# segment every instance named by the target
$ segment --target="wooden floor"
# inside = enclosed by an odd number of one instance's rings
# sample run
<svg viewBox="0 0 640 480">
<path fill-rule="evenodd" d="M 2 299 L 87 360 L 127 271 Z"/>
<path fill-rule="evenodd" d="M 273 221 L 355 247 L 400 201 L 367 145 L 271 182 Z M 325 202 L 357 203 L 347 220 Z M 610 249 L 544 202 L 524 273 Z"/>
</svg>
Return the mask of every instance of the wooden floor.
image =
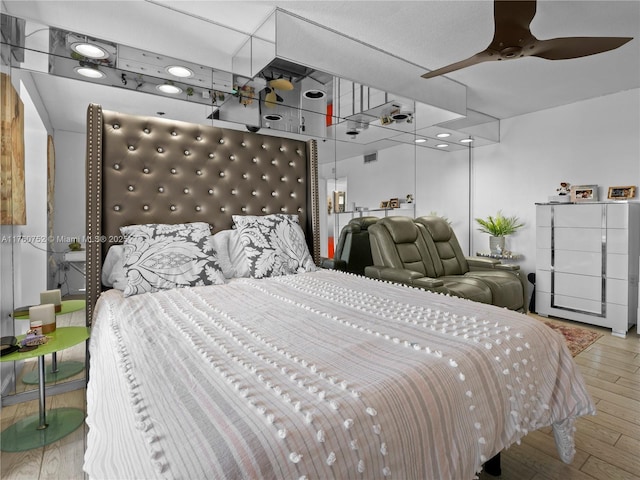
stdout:
<svg viewBox="0 0 640 480">
<path fill-rule="evenodd" d="M 576 440 L 577 453 L 571 466 L 558 460 L 552 433 L 550 428 L 530 433 L 519 446 L 513 446 L 502 453 L 502 480 L 565 480 L 588 479 L 615 480 L 640 480 L 640 338 L 635 332 L 635 328 L 623 339 L 612 336 L 608 330 L 590 327 L 605 334 L 598 341 L 579 354 L 576 359 L 596 403 L 598 412 L 596 416 L 580 418 L 577 423 Z M 69 436 L 47 447 L 22 453 L 1 453 L 1 479 L 85 479 L 82 469 L 86 438 L 85 428 L 80 428 Z M 28 414 L 37 413 L 37 400 L 2 408 L 2 429 Z M 48 398 L 47 409 L 65 406 L 84 407 L 84 389 Z M 479 477 L 483 480 L 496 479 L 484 473 Z"/>
</svg>

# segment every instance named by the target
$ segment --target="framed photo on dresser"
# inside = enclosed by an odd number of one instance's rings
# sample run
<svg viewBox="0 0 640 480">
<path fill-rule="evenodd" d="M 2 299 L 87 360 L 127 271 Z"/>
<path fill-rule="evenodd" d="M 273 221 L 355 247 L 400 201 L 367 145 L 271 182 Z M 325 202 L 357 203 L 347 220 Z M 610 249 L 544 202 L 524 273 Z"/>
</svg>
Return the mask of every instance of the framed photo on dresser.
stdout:
<svg viewBox="0 0 640 480">
<path fill-rule="evenodd" d="M 635 193 L 636 187 L 634 186 L 613 186 L 609 187 L 608 194 L 608 199 L 617 200 L 625 200 L 630 199 L 635 197 Z"/>
<path fill-rule="evenodd" d="M 598 185 L 577 185 L 571 186 L 571 202 L 592 202 L 598 200 Z"/>
</svg>

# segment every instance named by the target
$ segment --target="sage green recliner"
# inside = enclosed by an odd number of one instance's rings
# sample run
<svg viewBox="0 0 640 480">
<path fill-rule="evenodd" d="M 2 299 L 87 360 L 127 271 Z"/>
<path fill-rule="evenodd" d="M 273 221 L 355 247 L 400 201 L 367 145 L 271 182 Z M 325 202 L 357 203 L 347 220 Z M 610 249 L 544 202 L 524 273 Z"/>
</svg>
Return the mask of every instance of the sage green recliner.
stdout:
<svg viewBox="0 0 640 480">
<path fill-rule="evenodd" d="M 370 277 L 410 285 L 428 290 L 457 296 L 484 303 L 491 303 L 492 297 L 490 288 L 481 280 L 474 278 L 462 276 L 441 278 L 443 272 L 437 272 L 432 256 L 434 249 L 429 249 L 423 233 L 424 227 L 408 217 L 395 216 L 382 218 L 374 225 L 369 226 L 369 233 L 373 265 L 365 268 L 365 274 Z"/>
<path fill-rule="evenodd" d="M 482 280 L 492 290 L 492 304 L 514 310 L 527 311 L 527 282 L 520 270 L 519 265 L 511 264 L 503 264 L 497 259 L 478 257 L 466 257 L 463 253 L 456 236 L 448 222 L 439 216 L 424 216 L 414 219 L 416 223 L 424 226 L 425 237 L 427 244 L 432 244 L 436 254 L 431 256 L 436 264 L 436 271 L 444 271 L 444 276 L 439 278 L 455 277 L 462 275 Z"/>
<path fill-rule="evenodd" d="M 374 265 L 365 268 L 365 274 L 371 277 L 410 285 L 515 310 L 526 310 L 526 284 L 519 278 L 517 265 L 502 265 L 497 259 L 469 258 L 464 256 L 455 235 L 447 222 L 439 217 L 422 217 L 414 220 L 408 217 L 386 217 L 368 228 Z"/>
</svg>

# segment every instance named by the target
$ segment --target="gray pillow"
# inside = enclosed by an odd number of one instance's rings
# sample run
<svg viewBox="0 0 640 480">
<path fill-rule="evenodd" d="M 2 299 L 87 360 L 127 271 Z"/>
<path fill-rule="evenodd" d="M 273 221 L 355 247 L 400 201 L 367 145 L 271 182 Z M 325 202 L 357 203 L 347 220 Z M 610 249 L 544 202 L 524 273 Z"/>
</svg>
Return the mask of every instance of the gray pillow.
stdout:
<svg viewBox="0 0 640 480">
<path fill-rule="evenodd" d="M 125 226 L 120 229 L 124 237 L 125 258 L 124 265 L 128 284 L 124 291 L 124 297 L 138 294 L 181 287 L 217 284 L 225 283 L 224 277 L 216 258 L 212 245 L 208 240 L 210 233 L 209 225 L 203 222 L 183 224 L 152 224 Z"/>
<path fill-rule="evenodd" d="M 260 278 L 313 271 L 317 269 L 309 252 L 302 229 L 299 224 L 297 215 L 274 214 L 265 216 L 237 215 L 232 216 L 235 225 L 239 232 L 245 255 L 249 264 L 249 271 L 252 278 Z"/>
<path fill-rule="evenodd" d="M 241 242 L 239 232 L 235 229 L 221 230 L 214 235 L 210 239 L 217 254 L 217 258 L 225 278 L 230 279 L 235 278 L 250 277 L 249 266 L 244 251 L 244 247 Z"/>
</svg>

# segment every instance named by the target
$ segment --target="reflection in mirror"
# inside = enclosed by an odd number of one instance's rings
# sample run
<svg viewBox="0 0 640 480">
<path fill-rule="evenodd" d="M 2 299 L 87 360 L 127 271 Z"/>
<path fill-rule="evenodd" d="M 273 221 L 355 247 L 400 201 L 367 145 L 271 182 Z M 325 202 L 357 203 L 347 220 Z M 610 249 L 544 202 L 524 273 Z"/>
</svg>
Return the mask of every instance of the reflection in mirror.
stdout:
<svg viewBox="0 0 640 480">
<path fill-rule="evenodd" d="M 14 337 L 19 341 L 31 328 L 31 314 L 28 307 L 51 302 L 51 298 L 42 298 L 40 294 L 53 288 L 57 290 L 56 301 L 60 306 L 58 313 L 51 312 L 58 328 L 72 326 L 85 327 L 84 281 L 81 258 L 71 259 L 66 256 L 73 239 L 82 239 L 85 227 L 56 236 L 57 225 L 55 221 L 55 145 L 48 117 L 42 115 L 41 98 L 31 76 L 20 70 L 8 68 L 6 62 L 13 54 L 3 49 L 2 84 L 3 139 L 2 158 L 2 242 L 0 246 L 1 280 L 2 336 Z M 51 393 L 83 385 L 85 377 L 85 344 L 82 342 L 55 354 L 45 356 L 45 385 Z M 13 361 L 7 355 L 2 361 L 2 403 L 5 405 L 37 397 L 39 386 L 38 362 L 36 357 Z M 79 278 L 74 281 L 70 260 L 74 260 Z M 69 189 L 75 203 L 78 199 L 72 193 L 78 191 L 78 187 Z M 10 217 L 4 212 L 13 212 Z M 60 206 L 65 210 L 64 201 Z M 21 214 L 16 214 L 18 206 Z"/>
<path fill-rule="evenodd" d="M 0 248 L 0 308 L 1 320 L 0 329 L 2 337 L 13 337 L 15 332 L 12 314 L 14 307 L 14 284 L 13 271 L 14 239 L 16 235 L 17 226 L 13 222 L 22 222 L 21 218 L 14 220 L 15 206 L 13 200 L 14 196 L 18 199 L 19 193 L 14 195 L 13 186 L 15 181 L 20 178 L 17 174 L 19 167 L 14 160 L 14 154 L 20 153 L 12 151 L 13 142 L 6 144 L 5 139 L 11 138 L 14 132 L 12 119 L 15 109 L 10 106 L 20 101 L 17 92 L 11 84 L 11 79 L 3 66 L 0 76 L 1 83 L 0 130 L 2 137 L 2 147 L 0 154 L 1 195 L 0 200 L 0 233 L 1 237 Z M 2 362 L 0 366 L 0 377 L 2 381 L 2 393 L 15 391 L 14 364 Z M 18 217 L 22 217 L 22 212 L 19 213 Z M 8 347 L 3 346 L 3 350 Z"/>
</svg>

